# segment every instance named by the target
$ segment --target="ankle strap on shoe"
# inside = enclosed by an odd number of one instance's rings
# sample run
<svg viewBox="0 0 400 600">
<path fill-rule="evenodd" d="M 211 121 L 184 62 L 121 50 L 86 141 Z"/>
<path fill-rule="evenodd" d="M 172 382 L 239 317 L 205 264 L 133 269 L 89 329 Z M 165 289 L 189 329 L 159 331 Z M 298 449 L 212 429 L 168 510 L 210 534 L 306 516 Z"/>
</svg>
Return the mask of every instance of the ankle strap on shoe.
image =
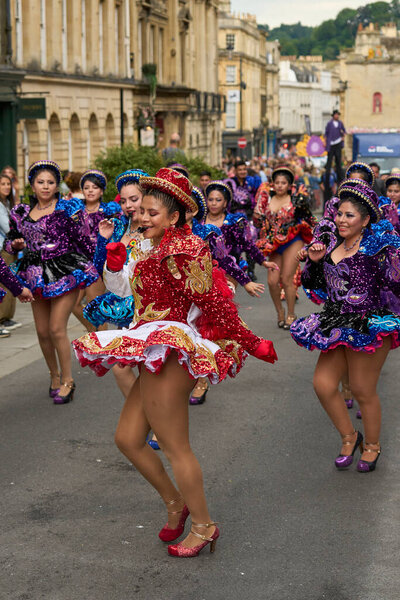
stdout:
<svg viewBox="0 0 400 600">
<path fill-rule="evenodd" d="M 201 534 L 195 531 L 193 531 L 193 526 L 198 527 L 203 527 L 208 528 L 212 526 L 216 526 L 218 522 L 212 522 L 205 524 L 196 523 L 192 522 L 192 524 L 191 533 L 195 536 L 204 541 L 208 541 L 210 542 L 214 541 L 214 539 Z"/>
<path fill-rule="evenodd" d="M 165 502 L 165 503 L 167 507 L 175 504 L 181 501 L 183 501 L 183 498 L 181 497 L 170 501 Z M 183 506 L 182 509 L 178 511 L 168 511 L 168 509 L 167 508 L 167 513 L 172 515 L 181 513 L 183 509 Z"/>
<path fill-rule="evenodd" d="M 380 442 L 379 441 L 374 443 L 368 442 L 364 442 L 364 452 L 375 453 L 380 454 L 381 450 Z M 365 446 L 377 446 L 377 448 L 368 448 Z"/>
<path fill-rule="evenodd" d="M 352 441 L 343 441 L 349 438 L 351 438 L 357 433 L 355 429 L 351 434 L 341 435 L 341 438 L 343 442 L 343 445 L 351 445 L 352 443 Z"/>
</svg>

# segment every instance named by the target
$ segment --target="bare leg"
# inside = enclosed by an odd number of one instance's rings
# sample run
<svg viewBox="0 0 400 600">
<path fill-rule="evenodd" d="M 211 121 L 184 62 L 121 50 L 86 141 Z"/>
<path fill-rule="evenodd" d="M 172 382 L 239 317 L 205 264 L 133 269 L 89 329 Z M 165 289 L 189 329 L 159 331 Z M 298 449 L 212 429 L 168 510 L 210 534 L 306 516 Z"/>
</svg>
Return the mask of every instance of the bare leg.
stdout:
<svg viewBox="0 0 400 600">
<path fill-rule="evenodd" d="M 51 300 L 51 309 L 49 326 L 51 339 L 57 353 L 60 365 L 62 376 L 62 383 L 70 383 L 73 381 L 71 367 L 71 348 L 70 341 L 67 334 L 67 325 L 69 317 L 76 302 L 78 295 L 78 288 L 68 293 Z M 70 391 L 68 387 L 62 385 L 60 389 L 60 396 L 66 396 Z"/>
<path fill-rule="evenodd" d="M 95 329 L 92 324 L 91 324 L 84 318 L 83 314 L 83 310 L 82 301 L 85 295 L 86 289 L 80 289 L 79 292 L 77 300 L 72 312 L 76 318 L 80 321 L 83 326 L 87 329 L 88 324 L 88 322 L 91 327 L 90 331 L 94 331 Z"/>
<path fill-rule="evenodd" d="M 119 449 L 133 464 L 136 468 L 158 492 L 163 499 L 165 503 L 180 498 L 180 494 L 172 482 L 156 452 L 146 442 L 146 438 L 150 429 L 150 425 L 146 417 L 143 407 L 141 395 L 141 374 L 136 380 L 123 407 L 115 435 L 115 442 Z M 169 515 L 169 526 L 174 529 L 178 524 L 179 515 Z M 183 508 L 183 500 L 180 507 L 178 502 L 173 509 Z"/>
<path fill-rule="evenodd" d="M 51 386 L 55 389 L 60 386 L 59 367 L 58 365 L 56 352 L 50 334 L 50 328 L 51 300 L 36 298 L 34 302 L 31 305 L 37 334 L 40 347 L 51 375 Z"/>
<path fill-rule="evenodd" d="M 282 304 L 281 298 L 280 279 L 280 271 L 273 270 L 269 270 L 267 278 L 270 295 L 276 310 L 278 317 L 278 321 L 281 321 L 285 319 L 285 313 L 284 308 Z M 282 256 L 277 253 L 272 253 L 269 260 L 276 263 L 281 270 L 282 264 Z"/>
<path fill-rule="evenodd" d="M 355 431 L 347 409 L 339 390 L 339 383 L 347 368 L 346 356 L 344 347 L 339 346 L 338 348 L 320 354 L 314 374 L 314 389 L 323 407 L 341 436 L 350 436 Z M 352 453 L 352 445 L 342 445 L 341 454 L 348 455 Z M 356 434 L 354 434 L 354 443 L 356 439 Z M 347 440 L 352 441 L 351 436 Z"/>
<path fill-rule="evenodd" d="M 190 446 L 189 439 L 188 406 L 187 398 L 193 386 L 193 381 L 180 364 L 174 351 L 167 360 L 161 372 L 157 375 L 143 370 L 140 377 L 140 387 L 144 410 L 151 428 L 155 432 L 160 445 L 171 464 L 178 487 L 189 509 L 194 523 L 210 523 L 211 519 L 208 510 L 203 487 L 203 478 L 201 468 Z M 198 545 L 198 538 L 190 533 L 183 542 L 183 546 L 190 547 Z M 213 534 L 215 527 L 211 526 L 207 528 L 202 528 L 201 533 L 209 536 Z"/>
<path fill-rule="evenodd" d="M 111 368 L 118 386 L 125 399 L 127 399 L 130 392 L 136 380 L 135 374 L 130 366 L 126 366 L 120 367 L 117 365 L 115 365 Z"/>
<path fill-rule="evenodd" d="M 346 348 L 346 355 L 349 366 L 350 387 L 356 399 L 359 404 L 362 415 L 365 434 L 365 442 L 371 444 L 376 444 L 379 440 L 381 424 L 381 409 L 379 397 L 377 393 L 377 384 L 379 379 L 380 373 L 389 351 L 391 342 L 390 337 L 386 337 L 382 347 L 372 354 L 361 352 L 356 352 Z M 376 458 L 376 454 L 367 453 L 363 452 L 362 460 L 372 461 Z"/>
<path fill-rule="evenodd" d="M 96 327 L 86 319 L 83 315 L 83 308 L 82 301 L 85 295 L 88 303 L 95 299 L 97 297 L 105 292 L 105 286 L 101 278 L 83 290 L 79 290 L 79 296 L 73 310 L 73 313 L 89 332 L 96 331 Z M 97 330 L 107 330 L 107 323 L 98 327 Z"/>
<path fill-rule="evenodd" d="M 294 276 L 298 267 L 299 262 L 295 259 L 298 252 L 302 247 L 304 243 L 300 240 L 297 241 L 292 243 L 284 252 L 282 256 L 283 257 L 281 272 L 281 279 L 285 294 L 288 310 L 288 322 L 290 323 L 295 315 L 296 288 L 294 284 Z"/>
</svg>

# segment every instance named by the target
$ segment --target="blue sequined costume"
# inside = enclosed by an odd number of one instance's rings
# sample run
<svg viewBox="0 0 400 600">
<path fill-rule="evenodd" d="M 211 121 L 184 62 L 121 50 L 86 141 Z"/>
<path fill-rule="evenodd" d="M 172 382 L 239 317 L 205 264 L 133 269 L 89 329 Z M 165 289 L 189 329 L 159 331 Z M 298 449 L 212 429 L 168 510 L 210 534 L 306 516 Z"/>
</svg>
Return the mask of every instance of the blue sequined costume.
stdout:
<svg viewBox="0 0 400 600">
<path fill-rule="evenodd" d="M 128 327 L 132 320 L 134 313 L 134 301 L 133 296 L 122 298 L 111 292 L 106 292 L 87 304 L 83 312 L 85 318 L 90 322 L 97 327 L 107 322 L 115 324 L 120 327 Z M 97 243 L 93 261 L 98 272 L 102 274 L 103 272 L 106 260 L 106 247 L 108 243 L 119 242 L 122 238 L 129 225 L 129 220 L 125 215 L 121 215 L 121 217 L 112 219 L 114 224 L 114 232 L 109 240 L 98 234 Z M 138 238 L 132 238 L 127 247 L 127 255 L 125 264 L 128 264 L 132 250 L 138 242 Z"/>
</svg>

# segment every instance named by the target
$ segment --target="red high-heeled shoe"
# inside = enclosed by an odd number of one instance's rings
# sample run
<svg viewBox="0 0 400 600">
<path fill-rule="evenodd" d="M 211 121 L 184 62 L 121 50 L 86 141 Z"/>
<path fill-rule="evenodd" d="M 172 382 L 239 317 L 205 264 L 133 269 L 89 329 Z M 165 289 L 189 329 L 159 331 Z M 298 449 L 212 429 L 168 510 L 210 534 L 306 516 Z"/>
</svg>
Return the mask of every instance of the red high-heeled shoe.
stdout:
<svg viewBox="0 0 400 600">
<path fill-rule="evenodd" d="M 181 516 L 179 520 L 178 526 L 174 529 L 169 527 L 168 523 L 162 528 L 158 534 L 160 539 L 165 542 L 175 541 L 184 531 L 185 523 L 190 513 L 186 505 L 182 509 L 178 511 L 168 511 L 168 514 L 177 514 L 181 513 Z M 182 499 L 180 498 L 167 502 L 167 505 L 172 505 L 180 501 Z"/>
<path fill-rule="evenodd" d="M 199 524 L 192 522 L 192 526 L 191 533 L 202 540 L 204 541 L 200 544 L 191 548 L 186 548 L 180 543 L 173 545 L 168 546 L 168 554 L 172 556 L 181 557 L 193 557 L 198 556 L 202 549 L 210 543 L 210 553 L 213 553 L 215 550 L 217 540 L 220 534 L 220 532 L 215 522 L 204 524 Z M 205 536 L 193 531 L 193 526 L 198 527 L 203 527 L 207 528 L 212 526 L 215 525 L 215 529 L 213 533 L 210 537 Z"/>
</svg>

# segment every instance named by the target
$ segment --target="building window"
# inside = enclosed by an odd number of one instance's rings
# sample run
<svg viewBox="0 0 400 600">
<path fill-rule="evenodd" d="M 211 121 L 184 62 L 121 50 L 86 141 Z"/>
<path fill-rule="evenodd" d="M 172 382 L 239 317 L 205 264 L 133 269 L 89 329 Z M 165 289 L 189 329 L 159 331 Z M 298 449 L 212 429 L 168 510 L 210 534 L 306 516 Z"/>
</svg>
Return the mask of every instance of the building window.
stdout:
<svg viewBox="0 0 400 600">
<path fill-rule="evenodd" d="M 142 20 L 138 20 L 137 39 L 137 70 L 138 76 L 141 80 L 141 71 L 143 62 L 142 43 Z"/>
<path fill-rule="evenodd" d="M 383 109 L 382 102 L 382 94 L 379 92 L 377 92 L 373 94 L 373 113 L 382 113 L 382 107 Z"/>
<path fill-rule="evenodd" d="M 99 5 L 99 11 L 98 16 L 99 14 L 98 32 L 99 38 L 98 37 L 99 47 L 99 70 L 100 74 L 103 74 L 104 68 L 104 52 L 103 39 L 104 41 L 103 34 L 103 2 L 101 1 Z"/>
<path fill-rule="evenodd" d="M 68 57 L 67 34 L 67 4 L 66 0 L 62 0 L 61 8 L 62 10 L 62 24 L 61 35 L 62 57 L 62 67 L 65 72 L 68 68 Z"/>
<path fill-rule="evenodd" d="M 236 117 L 237 103 L 233 102 L 227 102 L 226 105 L 226 129 L 236 129 Z"/>
<path fill-rule="evenodd" d="M 86 72 L 87 65 L 86 61 L 87 57 L 86 40 L 86 0 L 81 0 L 81 58 L 82 72 Z"/>
<path fill-rule="evenodd" d="M 46 32 L 46 0 L 41 0 L 40 3 L 40 48 L 41 66 L 44 70 L 46 68 L 47 56 Z"/>
<path fill-rule="evenodd" d="M 22 13 L 21 0 L 16 0 L 15 13 L 15 20 L 16 42 L 16 59 L 17 65 L 21 65 L 23 62 L 23 46 L 22 17 Z"/>
<path fill-rule="evenodd" d="M 226 34 L 226 49 L 229 50 L 234 50 L 235 48 L 235 34 Z"/>
<path fill-rule="evenodd" d="M 164 31 L 163 29 L 159 29 L 159 33 L 158 54 L 159 54 L 158 61 L 158 78 L 161 83 L 163 80 L 163 67 L 164 45 Z"/>
<path fill-rule="evenodd" d="M 155 29 L 154 25 L 151 25 L 149 31 L 149 36 L 148 57 L 148 62 L 150 63 L 154 63 L 154 51 L 155 33 Z"/>
<path fill-rule="evenodd" d="M 236 65 L 227 65 L 226 70 L 226 83 L 236 83 Z"/>
</svg>

